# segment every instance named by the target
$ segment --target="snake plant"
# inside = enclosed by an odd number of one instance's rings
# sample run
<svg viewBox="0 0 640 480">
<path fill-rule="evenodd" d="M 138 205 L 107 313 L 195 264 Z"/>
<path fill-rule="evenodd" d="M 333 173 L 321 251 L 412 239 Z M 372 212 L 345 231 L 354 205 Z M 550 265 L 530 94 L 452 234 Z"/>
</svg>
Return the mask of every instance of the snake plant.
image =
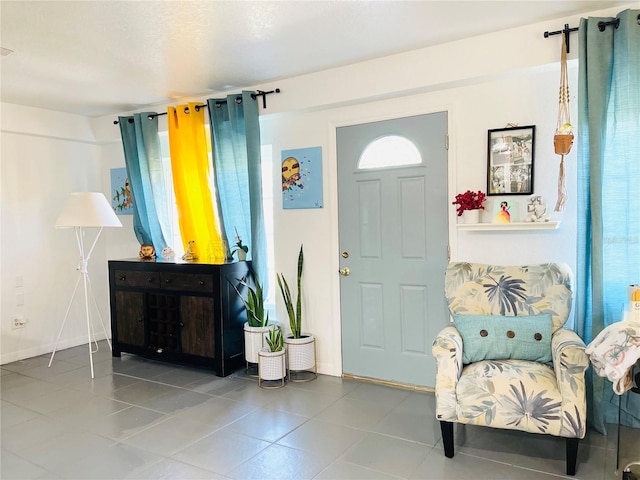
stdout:
<svg viewBox="0 0 640 480">
<path fill-rule="evenodd" d="M 263 327 L 269 324 L 269 318 L 268 311 L 265 310 L 263 289 L 256 275 L 254 274 L 255 289 L 243 279 L 236 279 L 239 283 L 247 288 L 247 299 L 244 298 L 237 287 L 233 285 L 234 288 L 242 300 L 245 306 L 247 314 L 247 321 L 250 327 Z"/>
<path fill-rule="evenodd" d="M 284 343 L 282 331 L 281 327 L 278 325 L 273 325 L 270 329 L 265 339 L 268 346 L 271 352 L 275 352 L 282 351 L 284 347 Z"/>
<path fill-rule="evenodd" d="M 303 253 L 303 246 L 301 245 L 300 251 L 298 256 L 297 275 L 297 297 L 294 311 L 294 304 L 290 289 L 285 277 L 281 274 L 277 274 L 277 279 L 287 312 L 289 318 L 290 326 L 293 338 L 301 338 L 302 309 L 301 306 L 301 282 L 304 256 Z"/>
</svg>

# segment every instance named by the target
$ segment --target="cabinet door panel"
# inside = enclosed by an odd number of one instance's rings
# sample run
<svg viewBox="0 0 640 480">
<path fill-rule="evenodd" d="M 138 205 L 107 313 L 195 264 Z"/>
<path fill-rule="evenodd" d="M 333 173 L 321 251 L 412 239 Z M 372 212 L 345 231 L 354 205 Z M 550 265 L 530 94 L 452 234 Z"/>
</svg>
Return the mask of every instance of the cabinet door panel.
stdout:
<svg viewBox="0 0 640 480">
<path fill-rule="evenodd" d="M 132 345 L 141 346 L 145 344 L 144 301 L 144 294 L 140 292 L 115 291 L 115 299 L 116 297 L 117 339 L 118 342 Z"/>
<path fill-rule="evenodd" d="M 207 297 L 185 296 L 181 296 L 180 301 L 181 333 L 181 345 L 183 353 L 201 356 L 211 358 L 215 358 L 215 333 L 213 307 L 213 298 Z"/>
</svg>

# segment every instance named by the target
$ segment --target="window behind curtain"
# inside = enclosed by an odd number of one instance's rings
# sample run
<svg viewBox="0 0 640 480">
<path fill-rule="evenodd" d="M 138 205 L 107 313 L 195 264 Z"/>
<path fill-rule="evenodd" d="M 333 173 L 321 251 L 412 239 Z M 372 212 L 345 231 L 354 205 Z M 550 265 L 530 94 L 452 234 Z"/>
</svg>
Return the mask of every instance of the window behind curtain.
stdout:
<svg viewBox="0 0 640 480">
<path fill-rule="evenodd" d="M 261 283 L 273 287 L 275 280 L 274 249 L 273 241 L 274 225 L 273 217 L 274 205 L 273 188 L 272 149 L 272 145 L 261 145 L 263 209 L 267 243 L 266 247 L 267 253 L 267 264 L 268 280 Z M 167 240 L 175 252 L 176 258 L 180 258 L 184 253 L 178 220 L 178 216 L 172 178 L 169 148 L 168 132 L 159 132 L 164 172 L 166 181 L 167 203 L 170 207 L 169 217 L 171 225 Z M 269 288 L 267 293 L 266 306 L 269 311 L 269 319 L 275 319 L 275 288 Z M 232 233 L 230 241 L 232 242 L 236 233 Z M 212 181 L 212 191 L 215 186 Z M 245 244 L 248 239 L 243 238 Z"/>
</svg>

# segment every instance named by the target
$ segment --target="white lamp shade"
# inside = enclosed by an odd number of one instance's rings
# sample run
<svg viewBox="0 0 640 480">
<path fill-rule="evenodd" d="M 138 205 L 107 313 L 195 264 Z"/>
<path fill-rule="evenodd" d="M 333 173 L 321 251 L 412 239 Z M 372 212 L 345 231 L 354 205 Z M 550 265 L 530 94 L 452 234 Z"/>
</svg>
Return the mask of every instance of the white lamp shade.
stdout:
<svg viewBox="0 0 640 480">
<path fill-rule="evenodd" d="M 76 192 L 71 194 L 66 203 L 55 224 L 55 228 L 76 227 L 123 227 L 105 196 L 99 192 Z"/>
</svg>

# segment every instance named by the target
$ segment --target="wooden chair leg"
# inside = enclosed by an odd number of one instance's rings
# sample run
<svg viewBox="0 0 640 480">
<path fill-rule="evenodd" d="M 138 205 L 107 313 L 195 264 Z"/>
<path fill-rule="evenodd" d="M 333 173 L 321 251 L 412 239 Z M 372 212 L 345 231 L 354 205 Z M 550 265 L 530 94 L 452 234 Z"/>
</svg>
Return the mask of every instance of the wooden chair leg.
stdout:
<svg viewBox="0 0 640 480">
<path fill-rule="evenodd" d="M 566 475 L 574 476 L 576 472 L 577 452 L 578 452 L 579 438 L 566 438 Z"/>
<path fill-rule="evenodd" d="M 454 449 L 453 422 L 440 421 L 441 430 L 444 449 L 445 456 L 448 458 L 452 458 L 454 455 Z"/>
</svg>

